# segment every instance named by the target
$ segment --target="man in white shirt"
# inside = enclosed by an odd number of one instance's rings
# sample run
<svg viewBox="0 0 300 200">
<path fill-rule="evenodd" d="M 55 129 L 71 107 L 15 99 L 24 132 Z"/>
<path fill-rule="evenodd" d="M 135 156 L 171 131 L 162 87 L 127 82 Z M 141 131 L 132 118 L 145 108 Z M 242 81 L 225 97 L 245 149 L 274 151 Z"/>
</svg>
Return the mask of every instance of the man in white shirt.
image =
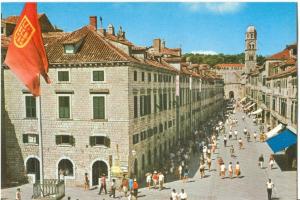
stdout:
<svg viewBox="0 0 300 200">
<path fill-rule="evenodd" d="M 237 130 L 234 131 L 235 138 L 237 141 L 238 131 Z"/>
<path fill-rule="evenodd" d="M 179 195 L 180 200 L 187 200 L 187 195 L 184 191 L 184 189 L 181 189 L 181 193 Z"/>
<path fill-rule="evenodd" d="M 178 194 L 177 194 L 175 189 L 173 189 L 171 195 L 171 199 L 173 200 L 177 200 L 178 196 Z"/>
<path fill-rule="evenodd" d="M 159 185 L 161 191 L 163 188 L 164 180 L 164 176 L 162 172 L 160 172 L 159 175 L 158 179 L 159 177 Z"/>
<path fill-rule="evenodd" d="M 271 180 L 270 178 L 269 180 L 266 184 L 267 186 L 268 200 L 271 200 L 272 198 L 272 190 L 274 186 L 274 184 Z"/>
</svg>

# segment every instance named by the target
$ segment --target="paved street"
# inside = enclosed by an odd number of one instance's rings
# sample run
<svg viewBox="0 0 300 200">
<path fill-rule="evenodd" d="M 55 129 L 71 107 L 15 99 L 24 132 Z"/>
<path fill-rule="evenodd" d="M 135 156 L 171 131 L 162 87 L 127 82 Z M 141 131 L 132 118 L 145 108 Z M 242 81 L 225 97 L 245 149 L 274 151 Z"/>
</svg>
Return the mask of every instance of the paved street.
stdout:
<svg viewBox="0 0 300 200">
<path fill-rule="evenodd" d="M 144 188 L 139 190 L 139 199 L 148 200 L 166 200 L 170 198 L 171 191 L 174 187 L 178 193 L 182 187 L 186 190 L 189 200 L 242 200 L 260 200 L 267 199 L 266 184 L 268 178 L 271 178 L 275 185 L 274 198 L 282 200 L 291 200 L 296 199 L 296 171 L 281 171 L 277 164 L 272 171 L 268 168 L 260 169 L 257 161 L 260 154 L 263 154 L 265 159 L 265 166 L 268 167 L 266 162 L 272 152 L 266 143 L 254 142 L 251 137 L 252 141 L 248 143 L 242 133 L 245 126 L 252 134 L 255 130 L 258 134 L 258 128 L 252 123 L 252 119 L 246 117 L 246 121 L 242 121 L 242 113 L 238 112 L 233 116 L 239 120 L 237 128 L 239 136 L 243 139 L 245 148 L 241 150 L 238 149 L 238 144 L 237 140 L 229 140 L 227 146 L 234 145 L 237 158 L 231 158 L 229 151 L 229 147 L 225 148 L 223 145 L 222 135 L 219 137 L 217 153 L 212 156 L 213 162 L 211 172 L 205 171 L 206 177 L 201 180 L 198 168 L 199 166 L 199 155 L 195 155 L 190 164 L 192 173 L 190 175 L 192 178 L 186 184 L 181 181 L 176 181 L 166 184 L 166 189 L 159 191 L 149 190 Z M 232 161 L 234 166 L 237 160 L 240 162 L 241 172 L 241 178 L 228 179 L 230 178 L 221 179 L 217 170 L 216 159 L 217 156 L 222 156 L 227 168 L 229 162 Z M 92 190 L 85 193 L 82 188 L 67 188 L 65 200 L 69 196 L 73 199 L 86 199 L 90 200 L 109 199 L 108 195 L 99 197 L 97 194 L 98 190 Z M 23 199 L 30 199 L 32 192 L 32 185 L 26 185 L 21 187 L 23 192 Z M 14 199 L 15 188 L 12 188 L 3 190 L 2 199 Z M 228 132 L 228 126 L 226 126 L 226 132 Z M 121 197 L 118 199 L 127 199 Z"/>
</svg>

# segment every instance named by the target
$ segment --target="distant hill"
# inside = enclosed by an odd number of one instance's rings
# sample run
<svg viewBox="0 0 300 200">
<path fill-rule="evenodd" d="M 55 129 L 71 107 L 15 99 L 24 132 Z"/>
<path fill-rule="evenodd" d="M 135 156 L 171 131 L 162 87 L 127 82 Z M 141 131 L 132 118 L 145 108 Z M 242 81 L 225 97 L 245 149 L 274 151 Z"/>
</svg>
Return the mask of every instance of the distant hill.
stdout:
<svg viewBox="0 0 300 200">
<path fill-rule="evenodd" d="M 245 54 L 243 53 L 231 55 L 219 54 L 213 55 L 195 54 L 191 53 L 187 53 L 182 56 L 185 58 L 189 57 L 190 62 L 200 64 L 207 64 L 211 66 L 222 63 L 243 63 L 244 65 L 245 59 Z M 265 59 L 266 58 L 258 54 L 257 59 L 257 61 L 258 65 L 262 65 Z"/>
</svg>

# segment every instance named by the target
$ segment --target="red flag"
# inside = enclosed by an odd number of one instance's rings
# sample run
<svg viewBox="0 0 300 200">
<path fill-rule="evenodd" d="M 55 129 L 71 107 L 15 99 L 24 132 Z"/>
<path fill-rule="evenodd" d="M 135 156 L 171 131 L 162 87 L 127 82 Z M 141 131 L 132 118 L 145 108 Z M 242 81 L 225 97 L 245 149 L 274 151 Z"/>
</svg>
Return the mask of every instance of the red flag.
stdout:
<svg viewBox="0 0 300 200">
<path fill-rule="evenodd" d="M 12 37 L 10 44 L 9 43 L 7 54 L 4 62 L 5 62 L 12 71 L 26 86 L 34 96 L 40 96 L 40 88 L 39 75 L 41 74 L 45 79 L 47 83 L 50 83 L 49 77 L 47 76 L 48 70 L 48 61 L 43 43 L 42 36 L 37 14 L 37 4 L 32 2 L 30 3 L 26 3 L 24 8 L 19 18 Z"/>
</svg>

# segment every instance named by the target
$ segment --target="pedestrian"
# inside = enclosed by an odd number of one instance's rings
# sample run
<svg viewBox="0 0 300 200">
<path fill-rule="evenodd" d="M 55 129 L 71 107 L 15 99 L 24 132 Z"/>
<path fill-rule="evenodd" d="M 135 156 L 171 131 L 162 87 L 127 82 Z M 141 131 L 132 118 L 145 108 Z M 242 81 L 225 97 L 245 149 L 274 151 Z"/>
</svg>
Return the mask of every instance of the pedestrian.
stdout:
<svg viewBox="0 0 300 200">
<path fill-rule="evenodd" d="M 129 184 L 128 179 L 127 179 L 125 174 L 123 175 L 122 184 L 122 189 L 124 193 L 124 196 L 127 197 L 128 188 Z"/>
<path fill-rule="evenodd" d="M 273 154 L 271 154 L 269 160 L 270 169 L 272 170 L 273 168 L 273 164 L 274 166 L 275 162 Z"/>
<path fill-rule="evenodd" d="M 245 120 L 245 116 L 242 116 L 242 120 L 244 121 Z"/>
<path fill-rule="evenodd" d="M 225 174 L 226 168 L 224 163 L 222 163 L 220 169 L 221 167 L 221 174 L 222 180 L 225 176 Z"/>
<path fill-rule="evenodd" d="M 247 132 L 247 142 L 250 142 L 250 134 L 251 133 Z"/>
<path fill-rule="evenodd" d="M 186 166 L 184 170 L 184 175 L 183 182 L 187 182 L 188 180 L 188 172 L 189 174 L 188 166 Z"/>
<path fill-rule="evenodd" d="M 241 138 L 240 137 L 238 141 L 239 145 L 239 149 L 243 149 L 243 142 Z"/>
<path fill-rule="evenodd" d="M 232 138 L 232 131 L 230 129 L 229 134 L 229 140 L 233 139 Z"/>
<path fill-rule="evenodd" d="M 137 199 L 138 194 L 138 190 L 139 186 L 135 177 L 133 184 L 133 190 L 135 198 Z"/>
<path fill-rule="evenodd" d="M 253 136 L 255 143 L 256 141 L 257 136 L 256 132 L 254 132 Z"/>
<path fill-rule="evenodd" d="M 129 188 L 130 194 L 132 192 L 133 188 L 133 179 L 132 176 L 129 180 Z"/>
<path fill-rule="evenodd" d="M 185 189 L 181 189 L 181 193 L 179 194 L 180 200 L 187 200 L 187 195 L 185 191 L 183 190 Z"/>
<path fill-rule="evenodd" d="M 178 168 L 179 180 L 183 179 L 182 178 L 182 166 L 180 164 Z"/>
<path fill-rule="evenodd" d="M 261 168 L 263 168 L 263 164 L 264 160 L 263 154 L 261 154 L 258 160 L 259 162 L 260 169 Z"/>
<path fill-rule="evenodd" d="M 272 189 L 274 188 L 274 184 L 271 180 L 270 178 L 267 183 L 266 182 L 267 188 L 268 200 L 271 200 L 272 198 Z"/>
<path fill-rule="evenodd" d="M 161 191 L 164 187 L 164 176 L 162 172 L 160 172 L 158 177 L 159 183 L 159 188 Z"/>
<path fill-rule="evenodd" d="M 204 146 L 203 149 L 203 156 L 205 160 L 207 157 L 207 146 Z"/>
<path fill-rule="evenodd" d="M 89 184 L 88 173 L 85 173 L 84 180 L 84 188 L 85 192 L 87 190 L 89 190 Z"/>
<path fill-rule="evenodd" d="M 151 184 L 152 174 L 150 173 L 148 173 L 146 179 L 147 186 L 150 191 Z"/>
<path fill-rule="evenodd" d="M 200 164 L 200 173 L 201 179 L 204 178 L 205 174 L 204 175 L 205 167 L 205 163 L 202 161 Z"/>
<path fill-rule="evenodd" d="M 211 163 L 212 161 L 210 157 L 207 158 L 207 163 L 209 171 L 211 170 Z"/>
<path fill-rule="evenodd" d="M 238 178 L 240 176 L 241 172 L 239 162 L 237 162 L 235 166 L 235 174 Z"/>
<path fill-rule="evenodd" d="M 152 177 L 154 186 L 154 189 L 157 189 L 158 179 L 159 178 L 157 172 L 158 171 L 154 171 L 154 173 Z"/>
<path fill-rule="evenodd" d="M 170 200 L 177 200 L 178 199 L 178 195 L 175 189 L 173 189 L 171 193 L 171 197 Z"/>
<path fill-rule="evenodd" d="M 236 141 L 238 136 L 238 131 L 236 130 L 234 131 L 235 139 Z"/>
<path fill-rule="evenodd" d="M 247 130 L 245 126 L 244 131 L 244 135 L 246 138 L 247 132 Z"/>
<path fill-rule="evenodd" d="M 234 157 L 234 148 L 232 144 L 230 150 L 231 157 Z"/>
<path fill-rule="evenodd" d="M 111 192 L 110 197 L 116 198 L 115 197 L 116 183 L 115 179 L 112 179 L 111 188 Z"/>
<path fill-rule="evenodd" d="M 21 193 L 20 188 L 17 188 L 16 195 L 16 200 L 21 200 Z"/>
<path fill-rule="evenodd" d="M 224 143 L 224 147 L 226 147 L 227 143 L 227 138 L 225 134 L 223 139 Z"/>
<path fill-rule="evenodd" d="M 207 149 L 207 157 L 211 157 L 211 148 L 209 146 Z M 212 145 L 211 144 L 211 146 L 212 146 Z"/>
<path fill-rule="evenodd" d="M 98 193 L 100 196 L 103 189 L 105 192 L 105 194 L 107 194 L 106 183 L 106 178 L 105 174 L 103 174 L 100 180 L 101 184 L 99 193 Z"/>
<path fill-rule="evenodd" d="M 233 172 L 232 163 L 233 162 L 229 162 L 228 169 L 229 177 L 232 179 Z"/>
</svg>

